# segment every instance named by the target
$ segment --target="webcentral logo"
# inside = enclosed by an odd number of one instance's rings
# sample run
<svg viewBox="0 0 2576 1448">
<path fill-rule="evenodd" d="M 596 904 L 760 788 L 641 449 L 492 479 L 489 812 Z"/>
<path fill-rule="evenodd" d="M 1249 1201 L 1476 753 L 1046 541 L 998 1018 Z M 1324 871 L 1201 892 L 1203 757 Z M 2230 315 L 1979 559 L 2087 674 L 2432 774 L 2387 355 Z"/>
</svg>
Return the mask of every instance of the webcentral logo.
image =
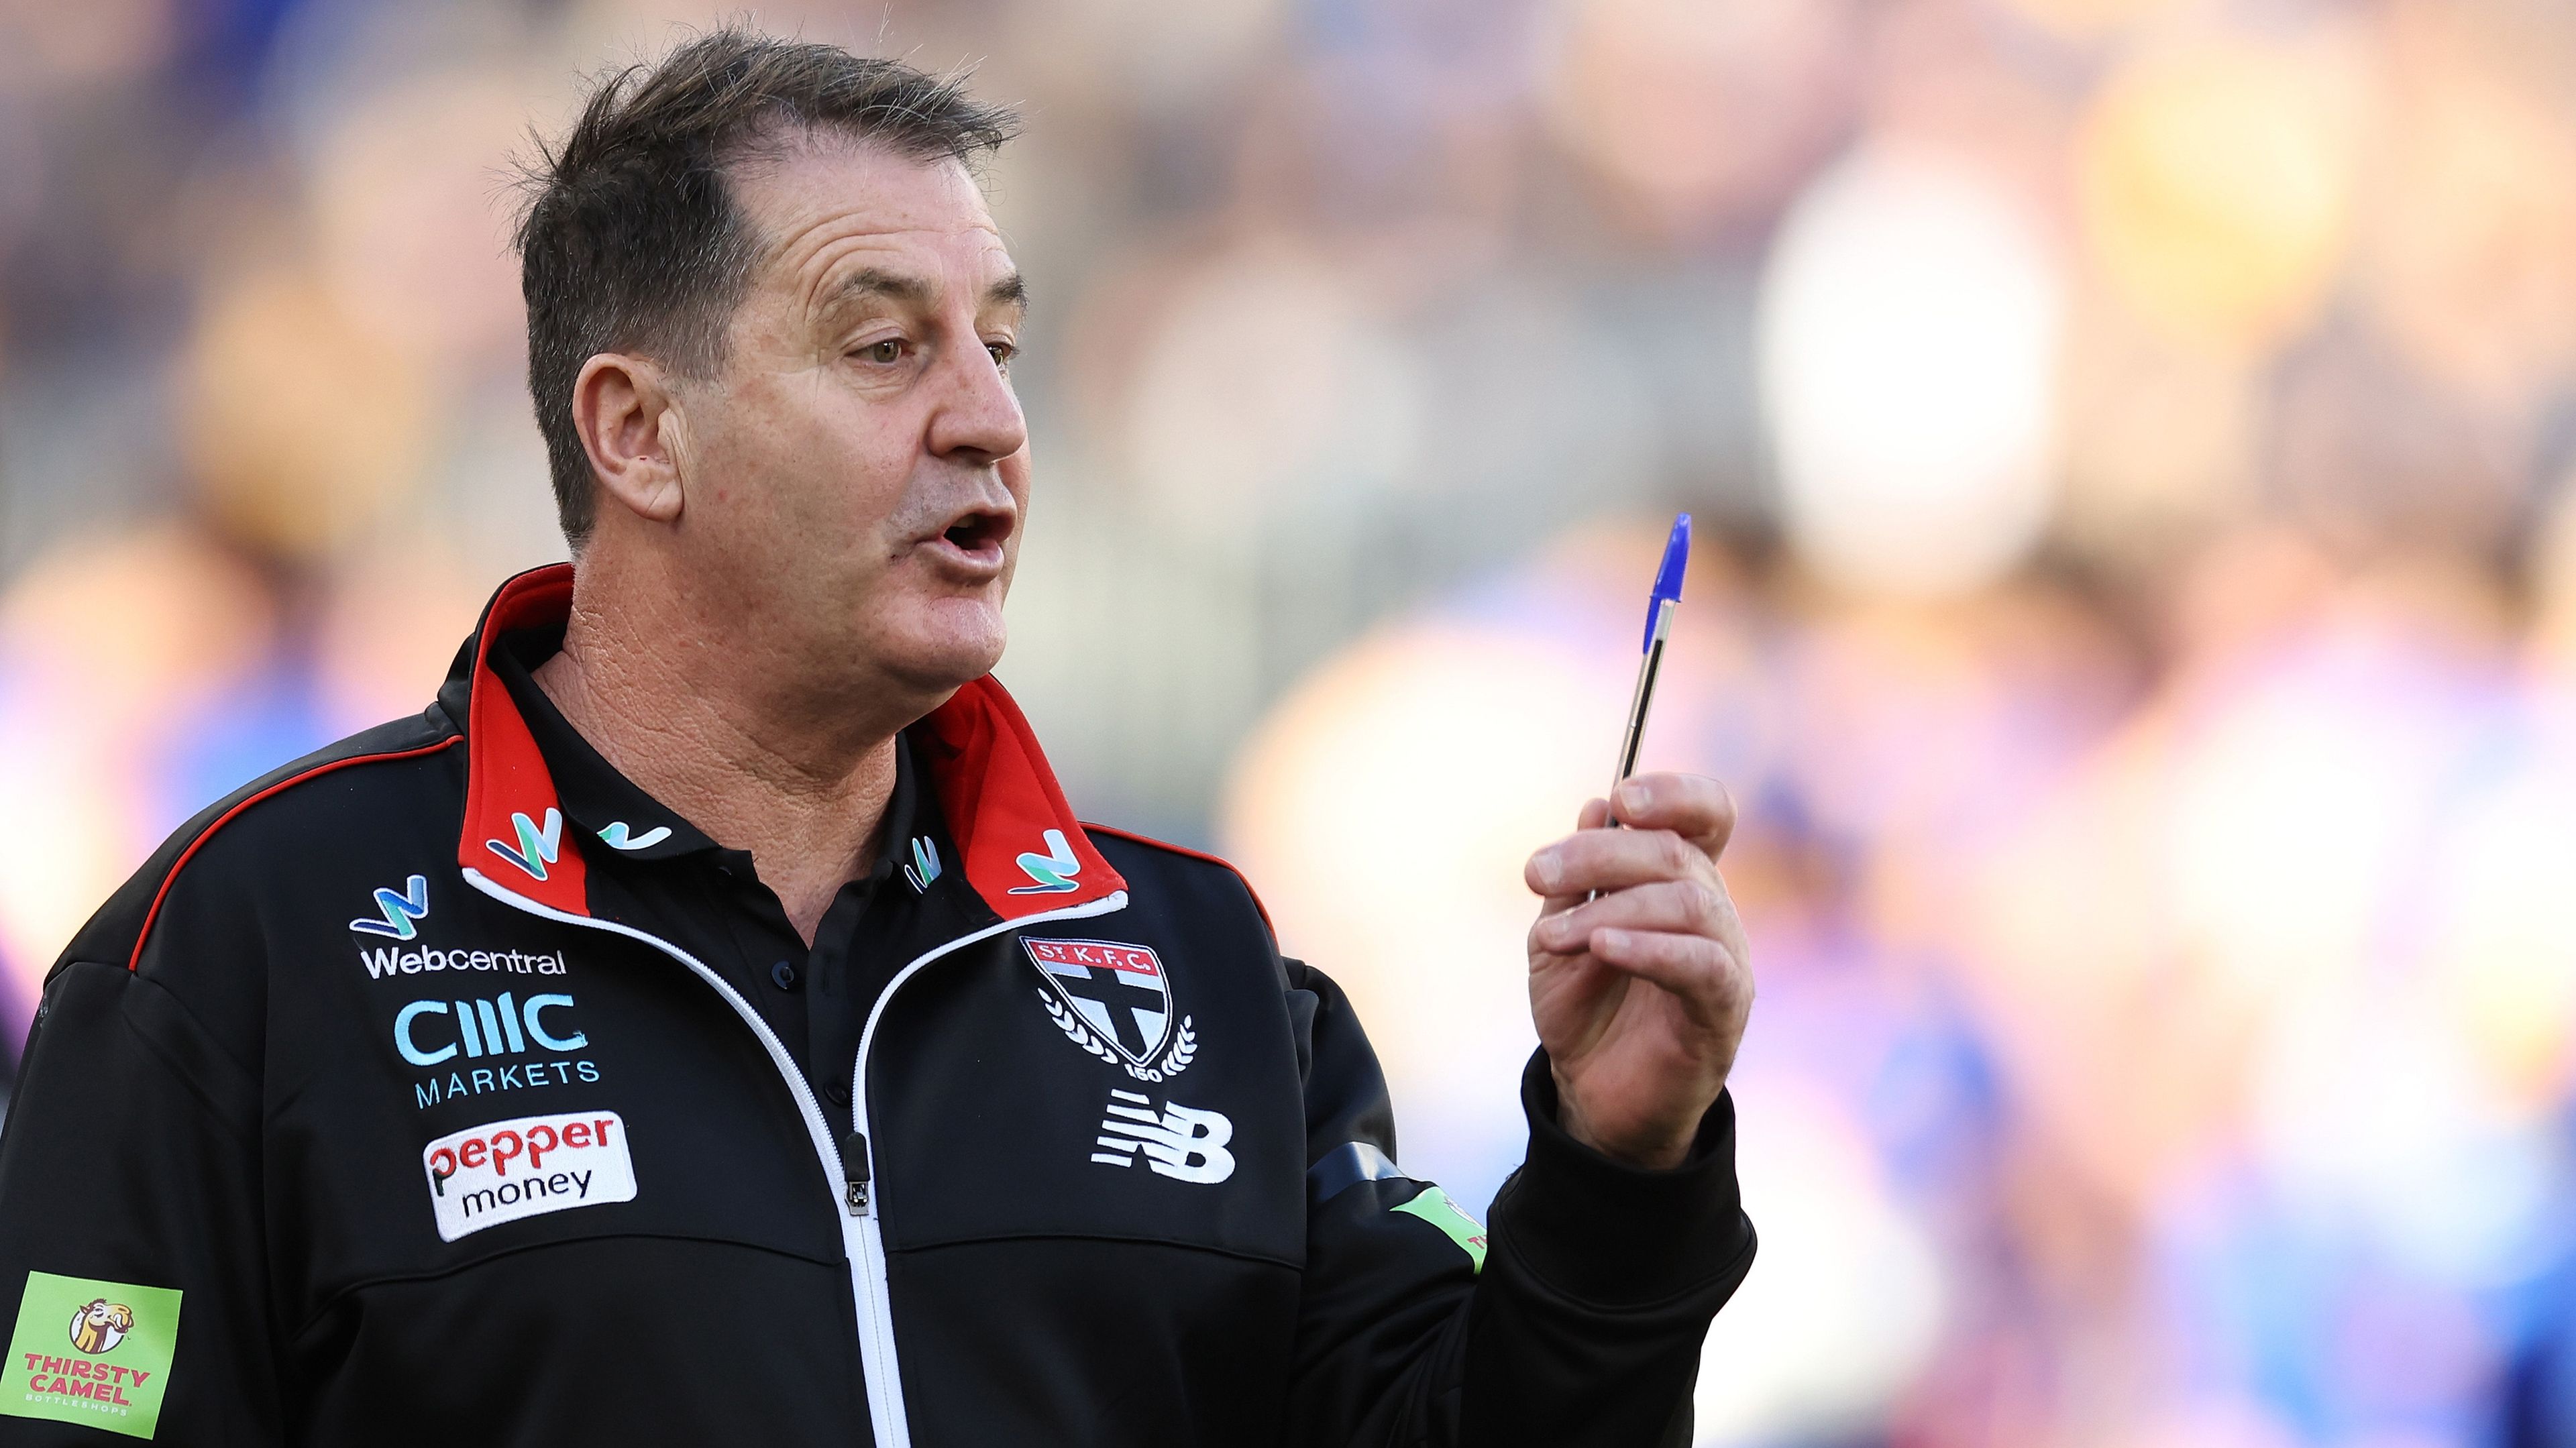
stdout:
<svg viewBox="0 0 2576 1448">
<path fill-rule="evenodd" d="M 374 890 L 373 897 L 382 915 L 382 919 L 360 918 L 349 922 L 351 930 L 405 940 L 413 939 L 417 933 L 415 922 L 429 915 L 428 883 L 424 875 L 414 874 L 408 877 L 405 891 L 399 894 L 383 886 Z"/>
<path fill-rule="evenodd" d="M 403 1059 L 416 1066 L 435 1066 L 462 1053 L 468 1058 L 524 1054 L 532 1043 L 544 1050 L 561 1053 L 583 1049 L 587 1044 L 587 1034 L 576 1029 L 568 1035 L 555 1035 L 542 1019 L 546 1010 L 573 1008 L 575 999 L 567 994 L 552 993 L 530 996 L 523 1005 L 515 1004 L 511 992 L 495 997 L 468 1001 L 422 1000 L 407 1004 L 396 1015 L 393 1030 L 395 1044 Z M 451 1016 L 457 1039 L 429 1050 L 419 1040 L 421 1016 Z"/>
<path fill-rule="evenodd" d="M 487 840 L 487 848 L 503 859 L 517 866 L 533 878 L 543 882 L 547 877 L 547 867 L 555 863 L 559 856 L 562 822 L 560 811 L 551 807 L 546 810 L 542 830 L 525 813 L 514 812 L 511 817 L 517 836 L 516 850 L 498 840 Z"/>
<path fill-rule="evenodd" d="M 569 967 L 561 949 L 544 955 L 532 952 L 425 948 L 408 950 L 384 947 L 358 949 L 358 954 L 371 979 L 383 979 L 394 975 L 446 971 L 497 971 L 521 974 L 566 975 Z"/>
<path fill-rule="evenodd" d="M 1016 856 L 1016 863 L 1034 883 L 1026 886 L 1010 887 L 1008 894 L 1025 894 L 1073 892 L 1080 887 L 1076 877 L 1083 867 L 1061 830 L 1047 829 L 1041 837 L 1050 849 L 1046 856 L 1024 851 Z"/>
</svg>

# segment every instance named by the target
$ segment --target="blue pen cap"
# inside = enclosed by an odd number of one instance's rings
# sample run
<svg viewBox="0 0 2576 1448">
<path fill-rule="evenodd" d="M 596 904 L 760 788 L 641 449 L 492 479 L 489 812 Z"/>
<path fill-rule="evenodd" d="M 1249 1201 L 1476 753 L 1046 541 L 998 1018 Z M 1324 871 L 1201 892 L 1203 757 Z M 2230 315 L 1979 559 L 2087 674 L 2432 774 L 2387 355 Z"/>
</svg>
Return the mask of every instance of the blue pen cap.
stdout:
<svg viewBox="0 0 2576 1448">
<path fill-rule="evenodd" d="M 1690 544 L 1691 515 L 1683 513 L 1678 516 L 1669 536 L 1660 567 L 1650 596 L 1640 653 L 1651 650 L 1655 625 L 1663 603 L 1669 600 L 1676 603 L 1680 600 Z"/>
</svg>

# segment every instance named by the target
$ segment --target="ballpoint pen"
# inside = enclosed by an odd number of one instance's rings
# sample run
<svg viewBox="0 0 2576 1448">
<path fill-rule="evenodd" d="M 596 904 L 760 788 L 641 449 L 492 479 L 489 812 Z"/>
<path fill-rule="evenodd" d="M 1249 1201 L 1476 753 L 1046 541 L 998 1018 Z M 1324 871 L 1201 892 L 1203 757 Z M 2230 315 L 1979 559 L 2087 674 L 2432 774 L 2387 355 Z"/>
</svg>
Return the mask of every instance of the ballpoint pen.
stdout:
<svg viewBox="0 0 2576 1448">
<path fill-rule="evenodd" d="M 1690 542 L 1690 514 L 1679 515 L 1670 533 L 1650 596 L 1644 631 L 1641 661 L 1612 785 L 1612 792 L 1633 773 L 1658 672 L 1680 598 Z"/>
</svg>

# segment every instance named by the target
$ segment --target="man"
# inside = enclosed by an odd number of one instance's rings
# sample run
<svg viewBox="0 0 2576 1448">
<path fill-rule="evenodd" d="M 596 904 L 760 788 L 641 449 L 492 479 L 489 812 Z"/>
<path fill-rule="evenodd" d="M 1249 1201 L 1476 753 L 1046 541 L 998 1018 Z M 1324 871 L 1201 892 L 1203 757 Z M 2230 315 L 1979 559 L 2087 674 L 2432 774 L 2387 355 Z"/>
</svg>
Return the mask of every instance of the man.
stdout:
<svg viewBox="0 0 2576 1448">
<path fill-rule="evenodd" d="M 1220 861 L 1075 822 L 1023 719 L 990 675 L 1031 482 L 1028 438 L 1007 378 L 1026 300 L 969 166 L 1006 137 L 1008 118 L 907 67 L 725 30 L 600 87 L 540 177 L 521 232 L 534 399 L 576 561 L 504 584 L 430 708 L 289 766 L 194 819 L 85 927 L 50 977 L 0 1152 L 0 1280 L 21 1291 L 0 1444 L 99 1442 L 103 1431 L 176 1443 L 1391 1444 L 1684 1442 L 1700 1337 L 1750 1263 L 1723 1084 L 1752 996 L 1743 939 L 1713 866 L 1732 815 L 1712 780 L 1650 776 L 1533 859 L 1531 1150 L 1485 1231 L 1398 1166 L 1383 1079 L 1339 989 L 1277 949 L 1253 892 Z M 101 1303 L 125 1326 L 76 1339 Z"/>
</svg>

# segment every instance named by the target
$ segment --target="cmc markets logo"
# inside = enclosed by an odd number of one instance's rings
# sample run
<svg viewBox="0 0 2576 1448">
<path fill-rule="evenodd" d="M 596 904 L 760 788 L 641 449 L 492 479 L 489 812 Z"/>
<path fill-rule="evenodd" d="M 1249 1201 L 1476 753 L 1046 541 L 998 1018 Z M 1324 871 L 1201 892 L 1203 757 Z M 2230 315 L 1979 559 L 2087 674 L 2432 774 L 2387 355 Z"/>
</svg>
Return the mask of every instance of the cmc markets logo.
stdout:
<svg viewBox="0 0 2576 1448">
<path fill-rule="evenodd" d="M 543 1021 L 543 1013 L 553 1008 L 570 1009 L 576 1004 L 569 994 L 550 993 L 531 996 L 521 1005 L 514 1005 L 512 993 L 469 1001 L 421 1000 L 406 1005 L 396 1014 L 393 1038 L 404 1060 L 416 1066 L 434 1066 L 456 1057 L 461 1049 L 468 1058 L 526 1053 L 531 1042 L 551 1052 L 579 1051 L 588 1044 L 586 1033 L 574 1029 L 569 1035 L 554 1034 Z M 414 1024 L 425 1015 L 450 1016 L 452 1004 L 456 1039 L 431 1050 L 418 1043 Z"/>
<path fill-rule="evenodd" d="M 401 1059 L 416 1067 L 450 1067 L 414 1083 L 416 1105 L 424 1109 L 445 1099 L 602 1079 L 599 1067 L 591 1059 L 547 1059 L 585 1050 L 590 1044 L 586 1031 L 573 1027 L 564 1016 L 575 1008 L 574 996 L 561 993 L 536 994 L 521 1002 L 508 991 L 493 997 L 464 1000 L 429 999 L 412 1001 L 395 1013 L 392 1040 Z M 487 1065 L 465 1066 L 464 1061 L 490 1061 Z"/>
<path fill-rule="evenodd" d="M 70 1323 L 70 1342 L 77 1351 L 93 1357 L 113 1351 L 135 1325 L 132 1307 L 118 1303 L 111 1303 L 101 1296 L 74 1310 Z"/>
</svg>

